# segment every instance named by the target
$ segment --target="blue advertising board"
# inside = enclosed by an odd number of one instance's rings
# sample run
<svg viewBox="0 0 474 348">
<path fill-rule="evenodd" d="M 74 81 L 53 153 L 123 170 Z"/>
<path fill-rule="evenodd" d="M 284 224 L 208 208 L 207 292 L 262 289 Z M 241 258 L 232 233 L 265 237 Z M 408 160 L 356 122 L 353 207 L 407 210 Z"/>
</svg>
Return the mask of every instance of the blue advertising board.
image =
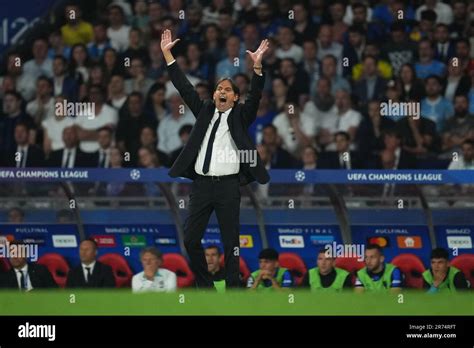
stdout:
<svg viewBox="0 0 474 348">
<path fill-rule="evenodd" d="M 419 225 L 400 225 L 396 226 L 392 225 L 357 225 L 351 226 L 353 243 L 360 244 L 377 244 L 383 248 L 386 259 L 389 263 L 395 256 L 404 253 L 416 254 L 423 262 L 427 267 L 429 264 L 429 258 L 432 247 L 429 236 L 429 231 L 427 226 Z"/>
<path fill-rule="evenodd" d="M 294 224 L 279 225 L 267 225 L 266 230 L 269 246 L 275 249 L 280 253 L 285 252 L 290 252 L 298 254 L 304 261 L 308 269 L 316 266 L 317 252 L 326 245 L 334 242 L 339 244 L 342 243 L 342 239 L 339 226 L 335 225 Z"/>
</svg>

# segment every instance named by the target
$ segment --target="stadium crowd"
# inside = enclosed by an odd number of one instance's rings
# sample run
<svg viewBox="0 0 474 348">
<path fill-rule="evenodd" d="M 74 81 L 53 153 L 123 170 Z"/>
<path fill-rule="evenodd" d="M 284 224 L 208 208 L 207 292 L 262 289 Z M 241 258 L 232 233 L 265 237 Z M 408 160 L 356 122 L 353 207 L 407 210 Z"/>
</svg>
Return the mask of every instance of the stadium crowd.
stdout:
<svg viewBox="0 0 474 348">
<path fill-rule="evenodd" d="M 474 3 L 464 0 L 418 0 L 276 1 L 241 0 L 183 1 L 114 0 L 98 2 L 94 5 L 77 2 L 65 3 L 63 15 L 55 18 L 48 35 L 35 37 L 29 53 L 11 49 L 5 58 L 0 78 L 0 165 L 12 167 L 99 167 L 106 168 L 139 167 L 148 168 L 171 167 L 192 130 L 194 118 L 169 80 L 159 41 L 162 30 L 168 29 L 181 41 L 172 49 L 178 63 L 203 99 L 211 97 L 216 80 L 224 76 L 231 76 L 239 87 L 241 101 L 245 100 L 253 68 L 244 51 L 254 50 L 262 39 L 270 39 L 270 49 L 263 62 L 266 82 L 257 117 L 249 131 L 267 168 L 384 169 L 440 168 L 474 169 Z M 385 103 L 400 105 L 414 103 L 420 107 L 418 116 L 396 116 L 396 111 L 382 112 Z M 77 103 L 94 106 L 91 112 L 77 111 Z"/>
</svg>

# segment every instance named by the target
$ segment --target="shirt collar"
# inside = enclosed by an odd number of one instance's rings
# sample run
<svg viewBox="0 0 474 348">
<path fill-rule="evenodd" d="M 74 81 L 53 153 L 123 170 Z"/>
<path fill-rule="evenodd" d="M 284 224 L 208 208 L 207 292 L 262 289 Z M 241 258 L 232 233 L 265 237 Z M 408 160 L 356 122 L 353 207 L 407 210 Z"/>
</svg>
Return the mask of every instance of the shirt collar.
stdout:
<svg viewBox="0 0 474 348">
<path fill-rule="evenodd" d="M 28 264 L 24 264 L 26 265 L 24 266 L 20 269 L 16 269 L 15 268 L 16 272 L 22 271 L 20 272 L 28 272 Z"/>
<path fill-rule="evenodd" d="M 94 268 L 96 263 L 96 261 L 93 261 L 93 262 L 88 265 L 87 265 L 83 263 L 81 263 L 83 269 L 85 269 L 85 267 L 89 267 L 91 269 L 91 273 Z"/>
</svg>

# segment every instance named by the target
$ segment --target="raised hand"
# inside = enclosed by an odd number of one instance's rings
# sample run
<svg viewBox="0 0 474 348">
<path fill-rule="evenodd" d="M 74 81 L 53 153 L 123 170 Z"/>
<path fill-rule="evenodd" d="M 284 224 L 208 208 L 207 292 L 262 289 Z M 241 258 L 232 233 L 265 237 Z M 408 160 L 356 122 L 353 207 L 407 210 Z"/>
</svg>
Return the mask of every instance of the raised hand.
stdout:
<svg viewBox="0 0 474 348">
<path fill-rule="evenodd" d="M 266 39 L 262 41 L 258 49 L 254 52 L 247 50 L 246 51 L 250 56 L 254 63 L 254 65 L 260 66 L 261 64 L 262 58 L 264 54 L 267 50 L 269 46 L 269 43 L 267 39 Z"/>
<path fill-rule="evenodd" d="M 161 36 L 161 48 L 163 53 L 168 52 L 169 52 L 180 39 L 179 38 L 173 41 L 172 42 L 172 37 L 171 32 L 169 29 L 165 29 Z"/>
</svg>

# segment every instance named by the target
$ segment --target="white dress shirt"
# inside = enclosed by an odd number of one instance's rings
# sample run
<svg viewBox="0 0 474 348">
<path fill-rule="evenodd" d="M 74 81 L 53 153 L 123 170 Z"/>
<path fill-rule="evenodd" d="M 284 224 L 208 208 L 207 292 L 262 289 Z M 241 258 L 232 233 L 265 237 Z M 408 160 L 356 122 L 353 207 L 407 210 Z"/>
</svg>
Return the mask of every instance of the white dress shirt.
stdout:
<svg viewBox="0 0 474 348">
<path fill-rule="evenodd" d="M 68 148 L 64 148 L 63 153 L 63 155 L 61 163 L 62 163 L 61 167 L 64 168 L 74 168 L 76 153 L 76 147 L 69 149 Z M 68 153 L 70 153 L 69 160 L 68 162 Z"/>
<path fill-rule="evenodd" d="M 146 278 L 143 271 L 133 276 L 132 281 L 132 293 L 149 292 L 172 292 L 176 290 L 177 284 L 177 278 L 175 273 L 165 269 L 160 268 L 155 275 L 154 279 L 150 280 Z"/>
<path fill-rule="evenodd" d="M 209 140 L 213 127 L 219 116 L 218 110 L 216 108 L 201 145 L 195 165 L 195 170 L 197 174 L 202 175 L 217 176 L 230 175 L 239 173 L 240 165 L 238 153 L 238 149 L 233 140 L 227 123 L 228 117 L 232 109 L 227 110 L 226 112 L 222 113 L 220 122 L 215 135 L 212 150 L 212 155 L 208 173 L 204 174 L 203 171 L 203 167 Z"/>
<path fill-rule="evenodd" d="M 17 146 L 17 153 L 20 153 L 20 156 L 19 161 L 16 162 L 16 167 L 19 168 L 25 168 L 28 154 L 28 145 L 24 146 Z"/>
<path fill-rule="evenodd" d="M 17 277 L 17 281 L 19 289 L 22 289 L 21 278 L 21 273 L 22 271 L 25 279 L 26 287 L 26 291 L 29 291 L 33 289 L 30 278 L 28 272 L 28 266 L 27 263 L 24 267 L 19 270 L 15 268 L 15 272 Z"/>
<path fill-rule="evenodd" d="M 86 268 L 86 267 L 90 269 L 90 275 L 92 275 L 96 262 L 97 261 L 95 261 L 88 265 L 81 263 L 82 268 L 84 276 L 84 280 L 85 278 L 86 282 L 89 282 L 88 276 L 88 272 Z"/>
</svg>

